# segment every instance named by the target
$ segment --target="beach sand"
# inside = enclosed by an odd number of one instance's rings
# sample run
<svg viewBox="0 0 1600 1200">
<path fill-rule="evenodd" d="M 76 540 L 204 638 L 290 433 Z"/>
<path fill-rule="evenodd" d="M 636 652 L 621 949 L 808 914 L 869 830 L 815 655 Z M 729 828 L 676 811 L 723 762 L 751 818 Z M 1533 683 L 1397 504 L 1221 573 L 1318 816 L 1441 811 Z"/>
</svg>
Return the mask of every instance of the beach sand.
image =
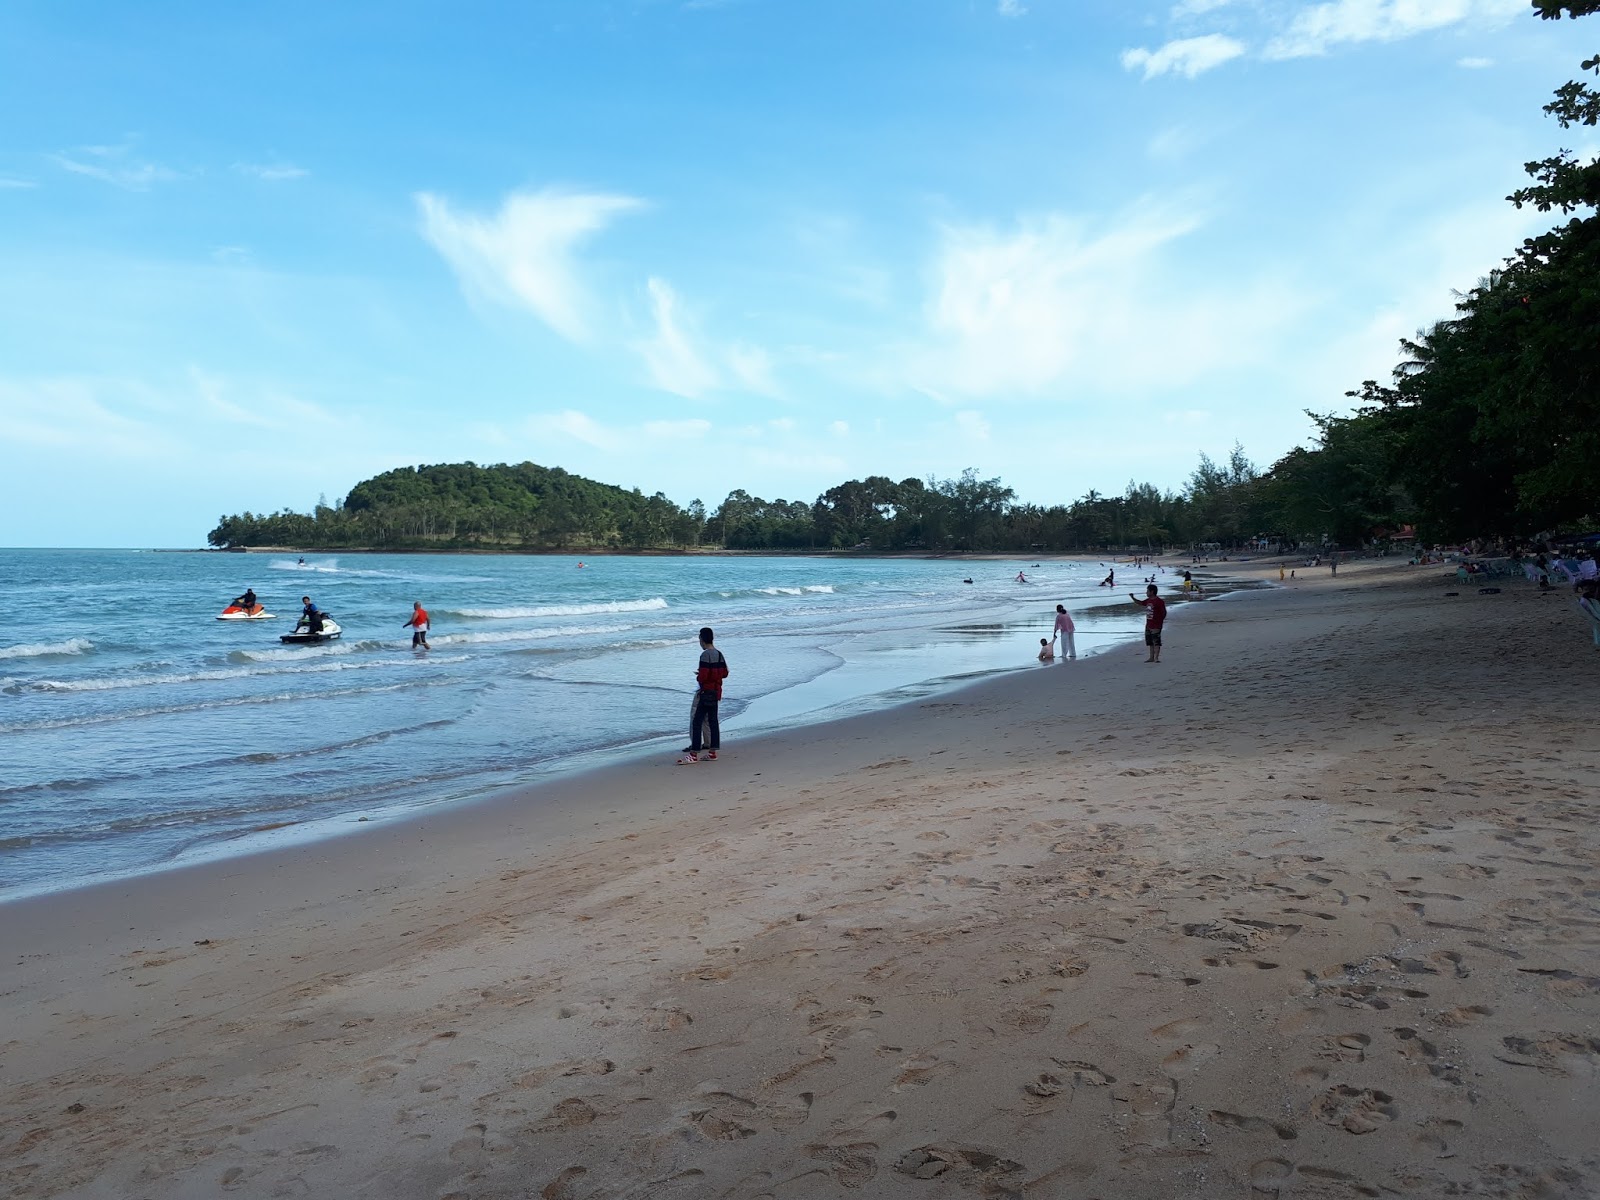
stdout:
<svg viewBox="0 0 1600 1200">
<path fill-rule="evenodd" d="M 1588 631 L 1565 596 L 1458 589 L 1442 570 L 1353 563 L 1284 588 L 1173 608 L 1163 663 L 1145 666 L 1143 646 L 1011 675 L 896 709 L 729 745 L 720 762 L 681 769 L 658 757 L 319 843 L 6 906 L 0 941 L 0 1194 L 17 1197 L 332 1197 L 585 1200 L 630 1197 L 1589 1197 L 1600 1194 L 1600 950 L 1597 684 Z"/>
</svg>

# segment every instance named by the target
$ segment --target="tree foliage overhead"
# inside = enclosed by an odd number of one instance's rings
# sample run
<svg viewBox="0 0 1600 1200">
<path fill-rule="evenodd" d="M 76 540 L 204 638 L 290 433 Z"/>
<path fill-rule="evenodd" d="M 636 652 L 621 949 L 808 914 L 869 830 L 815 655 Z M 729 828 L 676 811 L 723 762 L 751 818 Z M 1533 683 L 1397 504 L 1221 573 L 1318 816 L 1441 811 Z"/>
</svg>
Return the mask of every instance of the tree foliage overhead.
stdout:
<svg viewBox="0 0 1600 1200">
<path fill-rule="evenodd" d="M 1428 540 L 1521 535 L 1600 518 L 1600 163 L 1563 151 L 1525 166 L 1532 183 L 1506 198 L 1517 207 L 1560 216 L 1561 223 L 1515 248 L 1503 264 L 1459 297 L 1453 315 L 1405 340 L 1391 383 L 1364 382 L 1350 416 L 1311 414 L 1317 436 L 1261 472 L 1236 445 L 1225 464 L 1203 456 L 1181 495 L 1131 481 L 1120 497 L 1091 491 L 1072 503 L 1019 504 L 1012 489 L 971 469 L 950 480 L 871 476 L 832 487 L 813 500 L 766 500 L 737 488 L 709 514 L 698 499 L 682 509 L 659 493 L 649 496 L 530 463 L 481 467 L 471 463 L 396 469 L 356 485 L 339 506 L 320 504 L 310 513 L 224 516 L 208 538 L 217 547 L 276 545 L 312 548 L 685 548 L 704 544 L 746 550 L 1078 550 L 1214 543 L 1230 547 L 1255 537 L 1351 545 L 1383 538 L 1410 523 Z M 1545 109 L 1564 130 L 1600 125 L 1600 91 L 1582 78 L 1561 86 Z M 1532 0 L 1541 19 L 1574 18 L 1600 12 L 1600 0 Z M 1598 55 L 1580 66 L 1585 74 L 1600 73 Z"/>
</svg>

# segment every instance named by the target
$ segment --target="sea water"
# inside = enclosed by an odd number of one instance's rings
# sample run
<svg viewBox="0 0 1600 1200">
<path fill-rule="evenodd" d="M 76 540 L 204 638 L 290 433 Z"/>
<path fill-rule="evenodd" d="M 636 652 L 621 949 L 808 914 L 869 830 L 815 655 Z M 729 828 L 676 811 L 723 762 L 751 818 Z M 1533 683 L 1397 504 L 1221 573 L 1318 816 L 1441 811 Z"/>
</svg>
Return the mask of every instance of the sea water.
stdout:
<svg viewBox="0 0 1600 1200">
<path fill-rule="evenodd" d="M 0 899 L 257 847 L 269 838 L 333 832 L 415 807 L 463 800 L 622 753 L 657 754 L 669 765 L 684 742 L 701 625 L 712 625 L 731 668 L 721 712 L 725 740 L 923 695 L 984 673 L 1032 668 L 1059 601 L 1076 617 L 1080 657 L 1136 636 L 1141 620 L 1124 595 L 1097 586 L 1105 571 L 1095 564 L 782 557 L 560 557 L 436 555 L 297 555 L 0 549 Z M 283 645 L 307 595 L 335 617 L 344 636 L 323 646 Z M 276 619 L 229 623 L 213 618 L 249 586 Z M 416 600 L 432 615 L 431 650 L 413 651 L 406 621 Z"/>
</svg>

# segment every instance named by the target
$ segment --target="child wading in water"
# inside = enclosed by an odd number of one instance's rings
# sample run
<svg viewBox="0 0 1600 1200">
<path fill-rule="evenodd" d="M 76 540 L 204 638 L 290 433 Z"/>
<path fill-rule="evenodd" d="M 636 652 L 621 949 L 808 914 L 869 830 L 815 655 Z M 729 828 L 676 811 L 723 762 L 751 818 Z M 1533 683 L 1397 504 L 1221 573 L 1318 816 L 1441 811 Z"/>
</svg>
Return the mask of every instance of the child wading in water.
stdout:
<svg viewBox="0 0 1600 1200">
<path fill-rule="evenodd" d="M 700 762 L 700 751 L 705 748 L 707 759 L 715 761 L 720 744 L 720 727 L 718 711 L 723 681 L 730 673 L 723 654 L 714 645 L 714 632 L 709 626 L 699 631 L 701 651 L 696 671 L 697 689 L 691 706 L 690 744 L 678 762 L 684 764 Z"/>
<path fill-rule="evenodd" d="M 1051 639 L 1040 638 L 1040 649 L 1037 656 L 1039 662 L 1053 662 L 1055 657 L 1053 645 Z"/>
</svg>

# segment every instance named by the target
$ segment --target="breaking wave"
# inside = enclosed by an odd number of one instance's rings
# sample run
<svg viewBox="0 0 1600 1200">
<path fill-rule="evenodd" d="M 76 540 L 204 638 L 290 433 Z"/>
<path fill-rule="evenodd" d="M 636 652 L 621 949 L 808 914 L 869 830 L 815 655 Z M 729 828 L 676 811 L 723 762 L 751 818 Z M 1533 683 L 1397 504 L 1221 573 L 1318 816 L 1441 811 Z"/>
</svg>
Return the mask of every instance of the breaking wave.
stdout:
<svg viewBox="0 0 1600 1200">
<path fill-rule="evenodd" d="M 38 657 L 70 656 L 83 654 L 94 649 L 94 644 L 85 638 L 75 637 L 63 641 L 24 644 L 10 647 L 0 647 L 0 659 L 14 659 Z"/>
<path fill-rule="evenodd" d="M 670 606 L 663 597 L 642 600 L 589 603 L 585 604 L 535 606 L 516 606 L 487 608 L 441 609 L 440 614 L 475 619 L 517 619 L 592 615 L 665 610 Z"/>
</svg>

